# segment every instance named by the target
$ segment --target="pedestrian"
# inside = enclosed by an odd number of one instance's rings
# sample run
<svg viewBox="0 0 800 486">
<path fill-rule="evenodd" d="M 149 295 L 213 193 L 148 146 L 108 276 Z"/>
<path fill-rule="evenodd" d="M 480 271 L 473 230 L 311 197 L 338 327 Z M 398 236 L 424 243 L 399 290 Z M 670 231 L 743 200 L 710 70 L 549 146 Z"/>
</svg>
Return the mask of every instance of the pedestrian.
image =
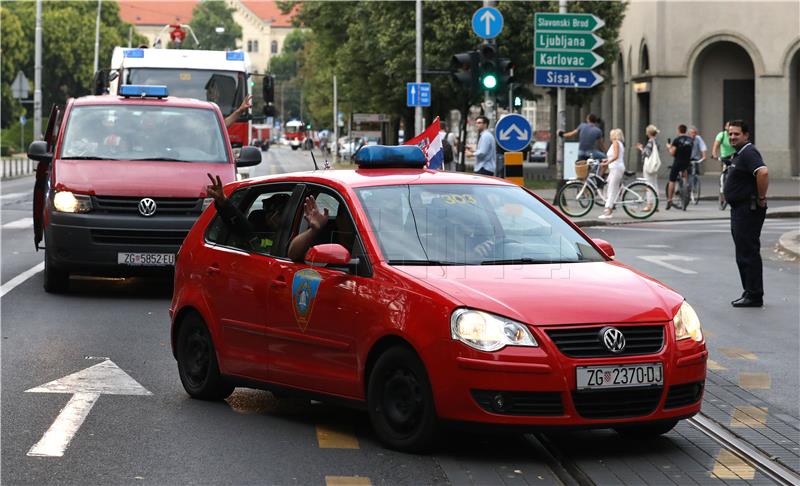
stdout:
<svg viewBox="0 0 800 486">
<path fill-rule="evenodd" d="M 474 155 L 476 159 L 474 167 L 474 172 L 478 174 L 494 176 L 496 168 L 496 156 L 495 139 L 489 129 L 489 120 L 485 115 L 478 116 L 475 123 L 479 133 L 479 138 L 476 149 L 466 148 L 467 155 Z"/>
<path fill-rule="evenodd" d="M 578 156 L 578 160 L 585 160 L 591 158 L 600 160 L 604 158 L 605 142 L 604 144 L 603 132 L 598 126 L 599 119 L 594 114 L 590 114 L 586 117 L 586 121 L 570 132 L 559 131 L 557 136 L 565 138 L 571 138 L 577 135 L 579 139 Z"/>
<path fill-rule="evenodd" d="M 454 155 L 452 146 L 448 140 L 448 136 L 442 131 L 440 131 L 443 155 L 443 164 L 439 170 L 452 170 L 451 167 L 454 160 Z"/>
<path fill-rule="evenodd" d="M 691 163 L 692 152 L 694 144 L 694 140 L 687 135 L 687 128 L 685 124 L 680 124 L 677 129 L 678 135 L 674 141 L 668 140 L 668 147 L 670 154 L 674 157 L 672 166 L 669 177 L 669 182 L 667 186 L 667 203 L 665 209 L 668 210 L 672 207 L 672 198 L 674 191 L 675 182 L 679 176 L 684 178 L 685 185 L 688 185 L 687 177 L 688 177 L 687 171 Z"/>
<path fill-rule="evenodd" d="M 691 161 L 702 161 L 706 159 L 707 153 L 707 146 L 705 142 L 701 136 L 700 136 L 696 127 L 692 126 L 689 130 L 689 135 L 693 140 L 693 145 L 692 150 Z"/>
<path fill-rule="evenodd" d="M 453 160 L 451 166 L 447 169 L 455 172 L 460 151 L 458 139 L 457 135 L 453 131 L 446 133 L 445 139 L 449 144 L 452 150 L 453 156 Z"/>
<path fill-rule="evenodd" d="M 729 121 L 726 121 L 722 130 L 716 135 L 712 150 L 712 157 L 720 160 L 722 165 L 721 169 L 724 170 L 730 165 L 730 159 L 736 151 L 731 144 L 728 133 Z"/>
<path fill-rule="evenodd" d="M 731 145 L 737 150 L 732 157 L 724 189 L 724 196 L 731 208 L 731 232 L 735 247 L 736 261 L 744 291 L 740 298 L 731 302 L 734 307 L 761 307 L 763 303 L 763 293 L 762 261 L 760 253 L 760 234 L 765 218 L 767 206 L 768 170 L 760 153 L 750 141 L 749 126 L 743 120 L 734 120 L 729 123 L 728 132 Z"/>
<path fill-rule="evenodd" d="M 643 176 L 647 183 L 652 186 L 657 194 L 658 188 L 658 182 L 657 178 L 659 169 L 661 164 L 659 150 L 656 138 L 659 132 L 656 126 L 651 124 L 646 127 L 646 133 L 648 140 L 646 145 L 637 144 L 637 148 L 640 150 L 643 164 Z M 648 212 L 655 203 L 653 194 L 648 192 L 647 197 L 646 205 L 643 211 Z"/>
<path fill-rule="evenodd" d="M 601 166 L 608 166 L 609 172 L 607 179 L 605 211 L 599 217 L 599 219 L 610 219 L 613 215 L 614 207 L 621 185 L 625 170 L 624 161 L 624 135 L 621 129 L 617 128 L 611 130 L 609 136 L 611 143 L 605 158 L 601 163 Z"/>
</svg>

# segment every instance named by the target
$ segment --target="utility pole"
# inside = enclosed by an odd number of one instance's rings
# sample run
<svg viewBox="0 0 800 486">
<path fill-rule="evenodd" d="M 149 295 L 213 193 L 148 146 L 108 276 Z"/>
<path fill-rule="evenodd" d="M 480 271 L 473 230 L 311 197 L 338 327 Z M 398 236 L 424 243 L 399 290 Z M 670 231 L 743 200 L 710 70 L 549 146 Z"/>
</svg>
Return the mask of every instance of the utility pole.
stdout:
<svg viewBox="0 0 800 486">
<path fill-rule="evenodd" d="M 416 82 L 418 87 L 422 81 L 422 72 L 423 68 L 422 59 L 423 50 L 422 45 L 422 0 L 416 0 Z M 410 137 L 406 137 L 409 139 L 421 133 L 424 129 L 422 117 L 423 117 L 422 106 L 415 106 L 415 133 Z"/>
<path fill-rule="evenodd" d="M 36 0 L 36 7 L 35 36 L 35 65 L 34 88 L 34 140 L 40 140 L 42 137 L 41 131 L 42 119 L 42 101 L 41 82 L 42 60 L 42 9 L 41 0 Z"/>
<path fill-rule="evenodd" d="M 560 86 L 557 90 L 557 124 L 556 133 L 562 132 L 566 130 L 566 89 Z M 564 180 L 564 138 L 557 136 L 556 171 L 556 175 L 558 182 L 558 188 L 562 187 Z M 559 0 L 559 14 L 567 14 L 567 0 Z"/>
<path fill-rule="evenodd" d="M 98 0 L 97 9 L 96 25 L 95 40 L 94 63 L 94 69 L 93 73 L 96 73 L 98 71 L 99 57 L 100 27 L 101 15 L 101 10 L 102 0 Z"/>
<path fill-rule="evenodd" d="M 338 101 L 337 82 L 337 78 L 335 74 L 333 77 L 333 132 L 334 136 L 333 140 L 334 144 L 333 155 L 334 163 L 338 163 L 338 140 L 339 136 L 338 115 Z"/>
</svg>

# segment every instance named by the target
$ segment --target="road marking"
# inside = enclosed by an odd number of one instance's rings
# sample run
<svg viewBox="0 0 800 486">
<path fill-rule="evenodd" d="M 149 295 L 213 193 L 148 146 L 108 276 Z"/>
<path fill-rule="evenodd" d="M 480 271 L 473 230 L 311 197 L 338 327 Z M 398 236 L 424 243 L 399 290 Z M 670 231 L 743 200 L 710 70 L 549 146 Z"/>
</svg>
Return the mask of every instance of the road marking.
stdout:
<svg viewBox="0 0 800 486">
<path fill-rule="evenodd" d="M 638 256 L 638 258 L 642 259 L 680 273 L 687 274 L 698 274 L 695 271 L 673 265 L 665 262 L 668 260 L 690 262 L 698 259 L 699 258 L 680 255 L 668 254 L 666 255 Z"/>
<path fill-rule="evenodd" d="M 372 483 L 368 477 L 352 476 L 325 476 L 326 486 L 371 486 Z"/>
<path fill-rule="evenodd" d="M 320 448 L 353 449 L 359 449 L 359 442 L 349 426 L 338 424 L 336 425 L 328 424 L 326 425 L 317 425 L 316 429 L 318 444 Z"/>
<path fill-rule="evenodd" d="M 757 428 L 763 428 L 766 422 L 768 411 L 767 407 L 743 406 L 736 406 L 730 422 L 730 427 L 742 428 L 746 427 Z"/>
<path fill-rule="evenodd" d="M 602 226 L 602 230 L 640 231 L 657 232 L 679 233 L 683 232 L 690 233 L 730 233 L 730 230 L 721 229 L 717 230 L 710 229 L 708 230 L 697 229 L 667 228 L 639 227 L 631 227 L 619 225 L 608 225 Z"/>
<path fill-rule="evenodd" d="M 712 473 L 720 479 L 754 479 L 755 469 L 727 449 L 721 449 L 717 456 L 714 468 Z"/>
<path fill-rule="evenodd" d="M 61 457 L 101 394 L 126 395 L 152 395 L 148 391 L 110 360 L 107 360 L 67 376 L 27 390 L 32 393 L 65 393 L 74 394 L 42 438 L 28 451 L 27 456 Z"/>
<path fill-rule="evenodd" d="M 741 372 L 739 375 L 739 386 L 746 389 L 771 389 L 771 379 L 769 374 L 765 373 L 753 373 Z"/>
<path fill-rule="evenodd" d="M 715 361 L 708 358 L 707 363 L 708 369 L 715 371 L 723 371 L 728 369 L 726 368 Z M 708 336 L 708 334 L 704 331 L 703 331 L 706 336 Z"/>
<path fill-rule="evenodd" d="M 670 248 L 670 246 L 668 245 L 653 244 L 651 245 L 645 245 L 645 247 L 650 248 Z"/>
<path fill-rule="evenodd" d="M 721 347 L 717 350 L 727 357 L 735 359 L 745 359 L 754 361 L 758 359 L 756 355 L 753 353 L 740 348 L 730 347 Z"/>
<path fill-rule="evenodd" d="M 35 266 L 11 279 L 11 280 L 3 284 L 0 288 L 0 298 L 4 296 L 16 287 L 24 282 L 32 276 L 44 270 L 44 261 Z"/>
<path fill-rule="evenodd" d="M 32 216 L 27 218 L 24 218 L 7 223 L 3 224 L 2 228 L 6 229 L 10 229 L 33 228 L 33 220 Z"/>
<path fill-rule="evenodd" d="M 32 192 L 20 192 L 18 193 L 14 193 L 4 194 L 0 196 L 0 200 L 2 200 L 14 198 L 20 198 L 20 197 L 32 195 Z"/>
</svg>

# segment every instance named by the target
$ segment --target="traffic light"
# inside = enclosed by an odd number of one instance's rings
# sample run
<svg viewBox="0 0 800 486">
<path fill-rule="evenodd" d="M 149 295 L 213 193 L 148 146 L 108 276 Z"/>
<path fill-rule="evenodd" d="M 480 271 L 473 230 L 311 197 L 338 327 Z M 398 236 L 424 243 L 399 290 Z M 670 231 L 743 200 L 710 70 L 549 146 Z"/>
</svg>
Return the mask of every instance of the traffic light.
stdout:
<svg viewBox="0 0 800 486">
<path fill-rule="evenodd" d="M 496 91 L 499 81 L 499 74 L 496 56 L 496 44 L 488 43 L 482 46 L 480 52 L 479 70 L 480 72 L 479 76 L 480 88 L 487 91 Z"/>
<path fill-rule="evenodd" d="M 264 101 L 264 112 L 267 117 L 275 116 L 274 97 L 274 89 L 275 81 L 274 76 L 270 75 L 266 75 L 263 79 L 262 86 L 262 94 Z"/>
<path fill-rule="evenodd" d="M 498 83 L 498 88 L 500 89 L 507 90 L 510 83 L 514 82 L 515 78 L 514 75 L 515 65 L 510 59 L 506 58 L 502 58 L 498 60 L 497 65 L 499 74 Z"/>
<path fill-rule="evenodd" d="M 478 86 L 478 65 L 479 55 L 478 51 L 468 51 L 456 54 L 452 57 L 451 64 L 451 70 L 454 80 L 470 92 L 477 90 Z"/>
</svg>

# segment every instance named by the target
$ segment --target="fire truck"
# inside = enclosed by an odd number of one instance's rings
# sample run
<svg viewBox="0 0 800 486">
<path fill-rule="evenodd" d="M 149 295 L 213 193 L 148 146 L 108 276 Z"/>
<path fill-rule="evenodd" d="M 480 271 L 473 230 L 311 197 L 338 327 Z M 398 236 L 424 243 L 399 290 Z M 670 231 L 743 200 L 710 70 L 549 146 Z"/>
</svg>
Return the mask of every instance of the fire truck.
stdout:
<svg viewBox="0 0 800 486">
<path fill-rule="evenodd" d="M 284 137 L 290 147 L 294 150 L 301 148 L 308 148 L 306 126 L 302 121 L 294 119 L 286 122 L 284 128 Z"/>
</svg>

